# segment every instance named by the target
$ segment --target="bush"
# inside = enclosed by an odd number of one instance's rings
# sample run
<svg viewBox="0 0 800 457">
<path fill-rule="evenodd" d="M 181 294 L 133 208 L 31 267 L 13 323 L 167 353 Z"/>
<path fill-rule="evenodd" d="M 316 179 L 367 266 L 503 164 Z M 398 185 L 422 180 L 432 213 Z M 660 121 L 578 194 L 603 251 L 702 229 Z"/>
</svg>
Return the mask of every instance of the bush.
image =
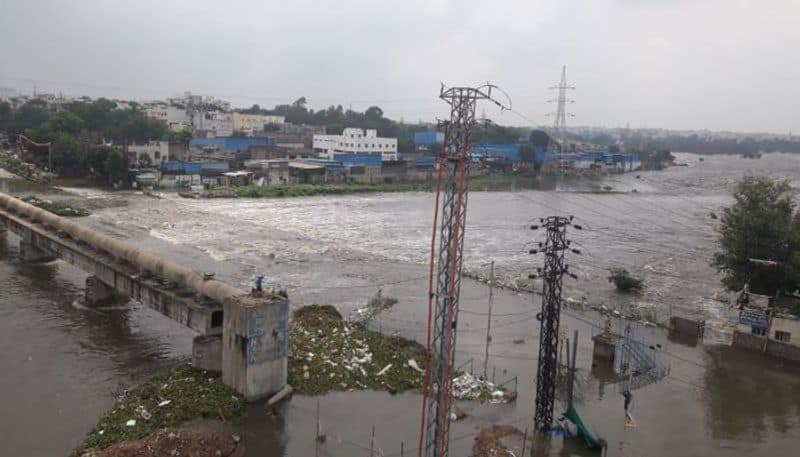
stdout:
<svg viewBox="0 0 800 457">
<path fill-rule="evenodd" d="M 632 276 L 625 268 L 613 268 L 609 270 L 611 275 L 608 277 L 608 281 L 614 283 L 617 289 L 618 290 L 626 292 L 635 291 L 640 291 L 643 287 L 643 279 Z"/>
</svg>

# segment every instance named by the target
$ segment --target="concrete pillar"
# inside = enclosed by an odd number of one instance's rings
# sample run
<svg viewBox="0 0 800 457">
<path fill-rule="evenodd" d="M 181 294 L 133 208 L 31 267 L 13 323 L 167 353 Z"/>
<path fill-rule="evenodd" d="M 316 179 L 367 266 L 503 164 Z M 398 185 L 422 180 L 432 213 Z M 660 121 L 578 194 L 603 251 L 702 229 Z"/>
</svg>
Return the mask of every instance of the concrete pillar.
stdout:
<svg viewBox="0 0 800 457">
<path fill-rule="evenodd" d="M 226 385 L 231 386 L 251 401 L 266 397 L 282 389 L 287 384 L 287 359 L 289 299 L 281 296 L 258 297 L 254 296 L 243 296 L 224 304 L 222 358 L 222 378 Z"/>
<path fill-rule="evenodd" d="M 222 371 L 222 334 L 218 335 L 201 335 L 194 338 L 192 352 L 192 361 L 193 365 L 203 370 L 214 371 L 218 372 Z"/>
<path fill-rule="evenodd" d="M 35 246 L 29 242 L 22 240 L 21 239 L 19 247 L 20 256 L 21 260 L 28 262 L 48 262 L 56 259 L 56 257 L 52 254 L 45 251 Z"/>
<path fill-rule="evenodd" d="M 88 305 L 97 306 L 108 304 L 115 300 L 116 296 L 114 288 L 106 284 L 93 275 L 86 278 L 85 300 Z"/>
</svg>

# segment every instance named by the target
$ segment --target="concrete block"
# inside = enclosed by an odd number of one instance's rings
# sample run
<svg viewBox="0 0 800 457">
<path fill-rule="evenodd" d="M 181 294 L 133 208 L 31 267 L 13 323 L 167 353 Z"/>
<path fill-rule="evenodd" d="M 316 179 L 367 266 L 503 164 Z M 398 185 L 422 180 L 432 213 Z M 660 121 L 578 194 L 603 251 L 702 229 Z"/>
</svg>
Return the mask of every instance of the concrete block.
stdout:
<svg viewBox="0 0 800 457">
<path fill-rule="evenodd" d="M 96 276 L 93 275 L 86 278 L 86 285 L 84 297 L 87 304 L 91 306 L 99 306 L 108 304 L 114 302 L 117 297 L 114 288 L 106 284 Z"/>
<path fill-rule="evenodd" d="M 222 361 L 223 381 L 241 393 L 250 401 L 261 399 L 281 390 L 287 383 L 288 319 L 289 303 L 288 298 L 277 296 L 260 297 L 244 296 L 224 304 Z"/>
<path fill-rule="evenodd" d="M 33 245 L 32 243 L 22 240 L 19 245 L 20 259 L 26 262 L 48 262 L 56 259 L 56 256 Z"/>
<path fill-rule="evenodd" d="M 201 335 L 194 338 L 193 342 L 192 357 L 192 362 L 194 366 L 205 370 L 218 372 L 222 371 L 222 335 Z"/>
</svg>

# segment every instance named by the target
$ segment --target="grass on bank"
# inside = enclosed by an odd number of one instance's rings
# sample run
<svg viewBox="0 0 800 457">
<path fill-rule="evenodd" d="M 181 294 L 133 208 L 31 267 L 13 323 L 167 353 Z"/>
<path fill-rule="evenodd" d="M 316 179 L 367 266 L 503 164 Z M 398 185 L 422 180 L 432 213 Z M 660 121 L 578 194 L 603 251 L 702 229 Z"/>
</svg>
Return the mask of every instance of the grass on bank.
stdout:
<svg viewBox="0 0 800 457">
<path fill-rule="evenodd" d="M 353 182 L 325 184 L 295 184 L 261 187 L 252 185 L 230 188 L 231 196 L 246 198 L 259 198 L 294 197 L 321 195 L 335 195 L 384 192 L 406 192 L 415 191 L 430 192 L 434 190 L 435 185 L 433 180 L 419 181 L 393 181 L 366 183 Z M 537 176 L 514 173 L 504 173 L 469 177 L 469 187 L 476 191 L 505 191 L 521 189 L 539 189 L 540 180 Z"/>
<path fill-rule="evenodd" d="M 120 395 L 115 406 L 101 418 L 82 444 L 76 449 L 73 455 L 81 455 L 82 451 L 91 448 L 103 448 L 119 442 L 141 438 L 159 429 L 167 427 L 175 427 L 187 421 L 199 418 L 213 418 L 228 420 L 243 416 L 246 404 L 244 397 L 231 388 L 224 385 L 218 373 L 207 372 L 189 365 L 181 365 L 161 372 Z M 135 425 L 127 425 L 131 420 L 135 420 Z"/>
</svg>

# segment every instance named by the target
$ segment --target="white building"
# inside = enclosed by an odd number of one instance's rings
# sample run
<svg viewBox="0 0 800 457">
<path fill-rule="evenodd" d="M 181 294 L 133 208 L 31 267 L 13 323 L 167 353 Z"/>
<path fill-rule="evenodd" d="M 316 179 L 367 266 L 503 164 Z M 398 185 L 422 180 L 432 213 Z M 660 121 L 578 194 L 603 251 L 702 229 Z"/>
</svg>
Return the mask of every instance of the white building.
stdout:
<svg viewBox="0 0 800 457">
<path fill-rule="evenodd" d="M 205 112 L 199 111 L 194 113 L 192 120 L 192 125 L 196 131 L 199 131 L 207 136 L 218 137 L 225 137 L 233 135 L 233 119 L 232 114 L 220 111 L 207 111 Z"/>
<path fill-rule="evenodd" d="M 380 153 L 383 161 L 398 160 L 397 145 L 397 138 L 391 138 L 377 137 L 377 130 L 371 129 L 363 130 L 359 128 L 345 128 L 342 135 L 327 135 L 315 134 L 313 137 L 313 150 L 322 158 L 333 159 L 335 154 Z"/>
<path fill-rule="evenodd" d="M 186 110 L 182 108 L 166 104 L 167 103 L 154 103 L 146 106 L 145 111 L 149 117 L 162 120 L 167 124 L 171 131 L 179 131 L 185 128 L 191 128 L 191 119 Z"/>
<path fill-rule="evenodd" d="M 234 112 L 232 115 L 233 129 L 251 135 L 258 132 L 263 132 L 266 124 L 283 124 L 285 119 L 284 116 L 274 115 L 250 114 Z"/>
<path fill-rule="evenodd" d="M 169 160 L 169 142 L 156 140 L 141 144 L 132 144 L 128 146 L 128 153 L 132 161 L 136 164 L 140 163 L 149 159 L 149 163 L 154 167 L 160 167 L 162 163 Z"/>
</svg>

